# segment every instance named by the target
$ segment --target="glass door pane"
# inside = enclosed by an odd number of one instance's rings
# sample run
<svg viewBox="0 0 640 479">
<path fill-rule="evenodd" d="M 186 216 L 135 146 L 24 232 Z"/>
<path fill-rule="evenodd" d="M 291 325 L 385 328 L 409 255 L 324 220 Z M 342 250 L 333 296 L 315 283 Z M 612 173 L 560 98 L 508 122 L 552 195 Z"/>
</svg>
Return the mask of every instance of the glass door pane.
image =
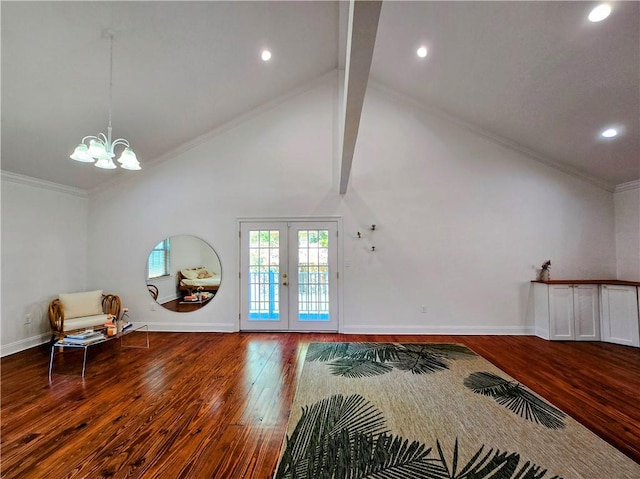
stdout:
<svg viewBox="0 0 640 479">
<path fill-rule="evenodd" d="M 250 230 L 249 236 L 249 319 L 254 320 L 276 321 L 280 318 L 279 307 L 279 285 L 280 275 L 279 252 L 279 230 Z"/>
<path fill-rule="evenodd" d="M 337 316 L 337 223 L 331 222 L 297 222 L 292 224 L 290 235 L 290 270 L 292 274 L 290 290 L 290 330 L 307 330 L 338 331 Z"/>
<path fill-rule="evenodd" d="M 298 321 L 329 321 L 329 283 L 328 279 L 329 269 L 328 230 L 298 230 L 298 252 Z"/>
<path fill-rule="evenodd" d="M 282 284 L 286 280 L 287 256 L 286 249 L 287 237 L 286 233 L 287 228 L 285 223 L 246 224 L 242 223 L 241 228 L 241 296 L 242 300 L 241 313 L 241 328 L 248 330 L 265 329 L 270 330 L 287 329 L 288 325 L 286 288 Z M 285 260 L 281 265 L 281 258 Z"/>
<path fill-rule="evenodd" d="M 266 221 L 262 222 L 240 222 L 240 330 L 334 331 L 338 331 L 337 262 L 337 222 Z"/>
</svg>

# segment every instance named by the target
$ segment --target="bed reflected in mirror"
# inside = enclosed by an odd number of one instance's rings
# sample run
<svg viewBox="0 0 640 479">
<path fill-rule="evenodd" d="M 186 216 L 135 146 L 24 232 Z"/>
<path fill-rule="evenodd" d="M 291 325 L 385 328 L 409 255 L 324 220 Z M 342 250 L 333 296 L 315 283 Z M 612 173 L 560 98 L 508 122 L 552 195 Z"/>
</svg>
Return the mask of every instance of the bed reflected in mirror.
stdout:
<svg viewBox="0 0 640 479">
<path fill-rule="evenodd" d="M 146 281 L 148 292 L 155 301 L 166 309 L 177 312 L 187 312 L 199 310 L 211 302 L 217 293 L 221 283 L 221 265 L 218 255 L 210 245 L 198 237 L 187 235 L 177 235 L 164 239 L 158 243 L 148 255 L 146 269 Z"/>
</svg>

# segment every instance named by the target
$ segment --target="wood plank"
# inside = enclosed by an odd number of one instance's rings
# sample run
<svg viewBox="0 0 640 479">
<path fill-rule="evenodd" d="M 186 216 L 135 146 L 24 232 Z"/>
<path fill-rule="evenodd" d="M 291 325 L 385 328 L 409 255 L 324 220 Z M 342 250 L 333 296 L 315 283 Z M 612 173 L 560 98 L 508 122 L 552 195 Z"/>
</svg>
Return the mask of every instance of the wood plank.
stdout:
<svg viewBox="0 0 640 479">
<path fill-rule="evenodd" d="M 640 349 L 597 342 L 548 342 L 535 337 L 493 336 L 446 336 L 348 335 L 313 333 L 150 333 L 151 349 L 121 349 L 116 341 L 92 348 L 85 378 L 80 378 L 82 355 L 69 350 L 57 356 L 51 383 L 47 378 L 49 351 L 44 345 L 2 359 L 1 408 L 1 472 L 3 478 L 75 477 L 180 478 L 269 478 L 275 467 L 308 343 L 315 341 L 451 342 L 465 344 L 522 383 L 530 387 L 636 461 L 640 463 Z"/>
<path fill-rule="evenodd" d="M 562 279 L 558 280 L 532 280 L 531 283 L 552 284 L 593 284 L 616 285 L 640 286 L 640 282 L 634 281 L 621 280 L 609 279 L 598 279 L 586 280 L 582 279 L 578 280 L 566 279 Z"/>
</svg>

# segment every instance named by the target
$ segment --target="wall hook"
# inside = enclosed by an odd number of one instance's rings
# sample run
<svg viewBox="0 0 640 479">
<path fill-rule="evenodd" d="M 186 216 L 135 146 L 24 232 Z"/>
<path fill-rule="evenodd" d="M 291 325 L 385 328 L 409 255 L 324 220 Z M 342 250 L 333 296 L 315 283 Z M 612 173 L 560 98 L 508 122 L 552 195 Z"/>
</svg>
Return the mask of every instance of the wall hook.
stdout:
<svg viewBox="0 0 640 479">
<path fill-rule="evenodd" d="M 358 230 L 357 235 L 357 236 L 360 240 L 361 237 L 361 234 Z"/>
<path fill-rule="evenodd" d="M 371 251 L 374 252 L 375 252 L 375 246 L 371 246 Z"/>
<path fill-rule="evenodd" d="M 373 232 L 376 228 L 376 225 L 374 224 L 371 225 L 371 229 Z"/>
</svg>

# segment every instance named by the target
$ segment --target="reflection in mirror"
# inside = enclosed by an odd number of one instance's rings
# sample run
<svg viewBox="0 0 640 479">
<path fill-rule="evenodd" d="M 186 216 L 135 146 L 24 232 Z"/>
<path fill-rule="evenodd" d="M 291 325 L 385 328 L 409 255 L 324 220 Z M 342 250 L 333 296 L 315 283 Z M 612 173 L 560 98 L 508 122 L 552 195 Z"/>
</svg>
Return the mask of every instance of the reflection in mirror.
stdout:
<svg viewBox="0 0 640 479">
<path fill-rule="evenodd" d="M 150 253 L 147 260 L 146 275 L 147 289 L 154 300 L 165 308 L 172 311 L 183 312 L 195 311 L 207 305 L 216 294 L 221 282 L 221 265 L 217 254 L 210 245 L 199 238 L 188 235 L 177 235 L 165 239 L 158 243 Z"/>
<path fill-rule="evenodd" d="M 151 284 L 147 284 L 147 288 L 154 300 L 157 300 L 159 292 L 158 288 L 155 285 Z"/>
</svg>

